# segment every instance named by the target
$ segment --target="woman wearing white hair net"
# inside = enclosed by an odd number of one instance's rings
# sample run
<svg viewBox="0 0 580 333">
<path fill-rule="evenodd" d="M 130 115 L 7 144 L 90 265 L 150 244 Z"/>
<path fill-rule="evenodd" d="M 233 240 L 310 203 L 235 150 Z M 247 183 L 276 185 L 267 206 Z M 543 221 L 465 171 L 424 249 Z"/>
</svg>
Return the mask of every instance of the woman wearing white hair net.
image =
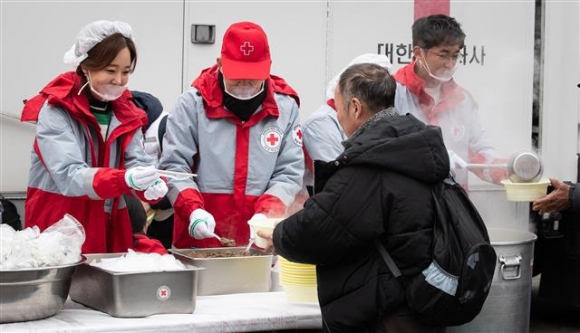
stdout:
<svg viewBox="0 0 580 333">
<path fill-rule="evenodd" d="M 373 63 L 387 69 L 392 68 L 389 59 L 384 55 L 367 53 L 357 56 L 346 66 L 328 83 L 326 93 L 326 103 L 322 105 L 309 116 L 302 124 L 303 138 L 303 146 L 305 151 L 306 161 L 306 166 L 304 180 L 305 187 L 311 187 L 313 183 L 313 161 L 317 160 L 326 161 L 334 160 L 344 149 L 341 143 L 347 139 L 337 119 L 336 110 L 334 103 L 334 92 L 341 74 L 349 67 L 356 64 L 365 63 Z"/>
<path fill-rule="evenodd" d="M 83 253 L 123 252 L 133 247 L 133 234 L 123 195 L 135 195 L 146 202 L 155 202 L 167 193 L 166 183 L 157 174 L 151 157 L 146 154 L 142 146 L 142 126 L 147 123 L 146 114 L 133 103 L 131 94 L 126 88 L 129 76 L 134 70 L 137 58 L 132 29 L 125 22 L 96 21 L 85 26 L 78 34 L 76 41 L 70 50 L 64 54 L 64 62 L 77 70 L 63 73 L 45 86 L 38 95 L 25 102 L 21 120 L 36 122 L 36 135 L 32 152 L 32 162 L 25 206 L 25 227 L 36 225 L 42 230 L 57 222 L 67 213 L 73 215 L 85 228 L 86 240 L 82 248 Z"/>
</svg>

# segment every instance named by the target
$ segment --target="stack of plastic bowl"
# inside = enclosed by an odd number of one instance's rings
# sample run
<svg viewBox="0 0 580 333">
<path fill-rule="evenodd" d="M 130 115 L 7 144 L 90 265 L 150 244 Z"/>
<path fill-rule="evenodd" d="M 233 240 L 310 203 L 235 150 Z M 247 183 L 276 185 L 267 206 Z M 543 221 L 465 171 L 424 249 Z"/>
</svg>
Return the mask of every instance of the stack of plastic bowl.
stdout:
<svg viewBox="0 0 580 333">
<path fill-rule="evenodd" d="M 318 302 L 316 272 L 315 265 L 295 263 L 291 262 L 280 256 L 279 255 L 280 269 L 280 276 L 279 274 L 280 283 L 283 287 L 290 302 L 297 303 L 305 302 L 314 303 Z"/>
</svg>

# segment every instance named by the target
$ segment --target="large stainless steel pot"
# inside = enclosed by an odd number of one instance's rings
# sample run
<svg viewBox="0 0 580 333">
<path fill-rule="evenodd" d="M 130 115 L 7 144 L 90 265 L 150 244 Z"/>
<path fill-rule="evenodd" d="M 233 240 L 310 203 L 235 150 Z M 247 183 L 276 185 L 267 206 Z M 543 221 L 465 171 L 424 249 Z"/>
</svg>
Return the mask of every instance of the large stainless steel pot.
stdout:
<svg viewBox="0 0 580 333">
<path fill-rule="evenodd" d="M 498 258 L 490 292 L 482 310 L 472 322 L 459 326 L 447 328 L 447 333 L 502 332 L 514 332 L 525 333 L 529 332 L 532 280 L 532 268 L 534 243 L 537 237 L 534 233 L 520 231 L 499 229 L 488 229 L 489 236 Z"/>
</svg>

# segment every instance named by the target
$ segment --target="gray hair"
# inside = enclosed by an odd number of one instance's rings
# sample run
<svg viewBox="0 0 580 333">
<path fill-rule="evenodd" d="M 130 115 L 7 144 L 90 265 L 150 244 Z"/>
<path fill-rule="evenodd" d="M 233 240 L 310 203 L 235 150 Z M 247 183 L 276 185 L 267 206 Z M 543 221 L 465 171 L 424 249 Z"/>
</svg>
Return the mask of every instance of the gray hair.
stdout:
<svg viewBox="0 0 580 333">
<path fill-rule="evenodd" d="M 354 96 L 363 102 L 373 114 L 390 107 L 394 106 L 396 87 L 396 82 L 387 69 L 375 64 L 365 63 L 351 66 L 344 71 L 340 77 L 337 88 L 342 97 L 346 107 L 348 107 L 348 103 Z"/>
</svg>

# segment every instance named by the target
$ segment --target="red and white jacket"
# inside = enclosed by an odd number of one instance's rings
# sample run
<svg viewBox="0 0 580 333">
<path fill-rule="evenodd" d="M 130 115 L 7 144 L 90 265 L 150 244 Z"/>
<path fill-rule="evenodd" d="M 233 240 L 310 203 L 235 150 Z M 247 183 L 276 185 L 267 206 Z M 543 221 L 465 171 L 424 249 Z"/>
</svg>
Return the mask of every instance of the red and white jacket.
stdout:
<svg viewBox="0 0 580 333">
<path fill-rule="evenodd" d="M 280 78 L 272 75 L 266 81 L 266 97 L 259 110 L 254 113 L 248 121 L 243 121 L 224 108 L 218 80 L 218 69 L 217 65 L 203 71 L 193 83 L 191 88 L 180 96 L 167 121 L 167 128 L 163 143 L 163 151 L 159 167 L 163 169 L 198 174 L 196 179 L 170 180 L 168 196 L 175 210 L 174 231 L 174 245 L 179 248 L 198 247 L 221 247 L 216 239 L 194 240 L 188 232 L 190 214 L 197 208 L 204 209 L 213 215 L 216 221 L 216 232 L 219 236 L 234 239 L 239 246 L 247 244 L 250 234 L 247 222 L 255 213 L 262 213 L 272 217 L 284 216 L 287 209 L 300 189 L 304 170 L 304 156 L 302 150 L 302 134 L 299 123 L 299 100 L 295 91 Z"/>
<path fill-rule="evenodd" d="M 36 122 L 36 136 L 34 142 L 25 209 L 25 227 L 36 225 L 42 230 L 57 222 L 67 213 L 75 217 L 85 228 L 86 240 L 82 247 L 82 253 L 124 252 L 133 247 L 133 231 L 122 195 L 133 192 L 124 181 L 125 168 L 150 165 L 154 162 L 143 150 L 141 127 L 147 123 L 146 114 L 131 102 L 131 94 L 127 90 L 119 99 L 112 101 L 113 115 L 109 128 L 109 134 L 106 143 L 102 136 L 99 124 L 91 112 L 86 94 L 78 94 L 83 80 L 74 72 L 67 72 L 59 76 L 42 89 L 39 95 L 27 101 L 20 120 Z M 143 192 L 139 191 L 137 195 L 144 201 Z"/>
<path fill-rule="evenodd" d="M 481 164 L 498 163 L 503 164 L 508 162 L 503 159 L 501 153 L 490 144 L 479 119 L 478 110 L 478 105 L 470 94 L 452 80 L 442 84 L 440 100 L 437 104 L 432 97 L 425 91 L 425 81 L 414 72 L 415 61 L 398 70 L 394 76 L 397 82 L 397 87 L 395 101 L 395 108 L 402 114 L 410 113 L 426 124 L 438 126 L 441 128 L 445 144 L 448 150 L 452 151 L 468 163 Z M 495 168 L 474 170 L 475 174 L 483 180 L 496 183 L 507 178 L 507 170 Z M 456 181 L 467 188 L 467 169 L 456 169 Z"/>
</svg>

